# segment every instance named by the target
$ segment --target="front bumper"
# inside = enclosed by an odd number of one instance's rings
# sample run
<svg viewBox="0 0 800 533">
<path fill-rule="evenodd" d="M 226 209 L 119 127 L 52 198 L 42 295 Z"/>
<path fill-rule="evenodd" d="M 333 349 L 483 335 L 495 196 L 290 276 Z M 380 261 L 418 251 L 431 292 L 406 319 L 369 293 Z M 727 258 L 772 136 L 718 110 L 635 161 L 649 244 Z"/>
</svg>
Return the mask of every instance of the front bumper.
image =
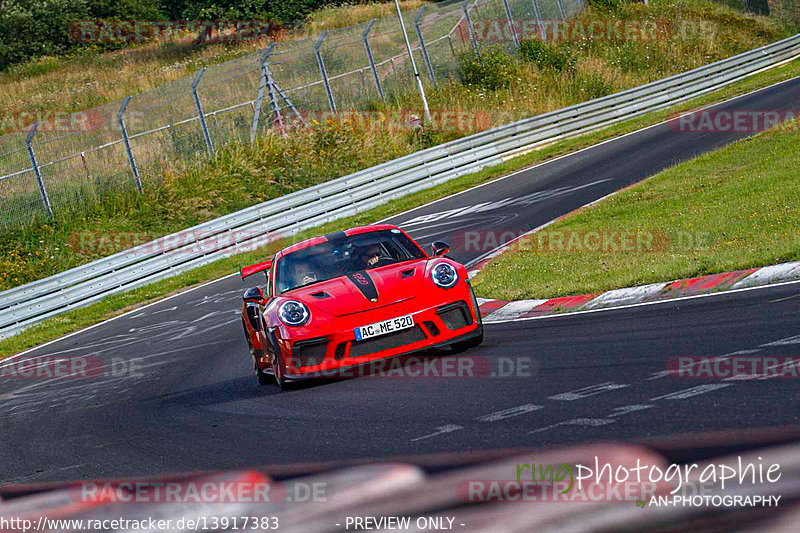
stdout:
<svg viewBox="0 0 800 533">
<path fill-rule="evenodd" d="M 364 366 L 370 363 L 431 348 L 439 348 L 479 335 L 481 331 L 479 316 L 472 300 L 468 297 L 414 311 L 403 309 L 403 305 L 389 306 L 382 312 L 383 318 L 370 317 L 365 324 L 406 314 L 414 314 L 414 327 L 360 341 L 355 340 L 354 328 L 343 329 L 326 335 L 287 341 L 278 340 L 282 357 L 286 364 L 286 377 L 292 379 L 306 379 L 342 375 L 342 371 Z"/>
</svg>

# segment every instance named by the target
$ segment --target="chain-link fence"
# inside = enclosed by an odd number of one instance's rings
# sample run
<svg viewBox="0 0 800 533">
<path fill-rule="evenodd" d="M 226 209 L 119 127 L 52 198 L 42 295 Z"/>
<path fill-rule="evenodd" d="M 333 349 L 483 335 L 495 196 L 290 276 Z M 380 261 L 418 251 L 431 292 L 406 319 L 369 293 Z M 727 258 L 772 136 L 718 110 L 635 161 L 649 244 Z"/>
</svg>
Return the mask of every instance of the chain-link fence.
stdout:
<svg viewBox="0 0 800 533">
<path fill-rule="evenodd" d="M 327 31 L 317 36 L 272 44 L 262 52 L 249 54 L 143 93 L 63 118 L 62 128 L 47 124 L 0 137 L 0 226 L 24 224 L 123 192 L 140 191 L 169 167 L 208 155 L 231 141 L 250 142 L 267 128 L 307 122 L 318 112 L 333 113 L 352 109 L 369 110 L 382 101 L 393 101 L 415 90 L 415 82 L 398 17 L 389 16 L 342 29 Z M 458 75 L 461 55 L 495 42 L 514 47 L 521 39 L 540 38 L 548 21 L 564 20 L 584 7 L 584 0 L 475 0 L 464 2 L 450 1 L 426 4 L 421 9 L 402 13 L 422 82 L 430 88 Z"/>
</svg>

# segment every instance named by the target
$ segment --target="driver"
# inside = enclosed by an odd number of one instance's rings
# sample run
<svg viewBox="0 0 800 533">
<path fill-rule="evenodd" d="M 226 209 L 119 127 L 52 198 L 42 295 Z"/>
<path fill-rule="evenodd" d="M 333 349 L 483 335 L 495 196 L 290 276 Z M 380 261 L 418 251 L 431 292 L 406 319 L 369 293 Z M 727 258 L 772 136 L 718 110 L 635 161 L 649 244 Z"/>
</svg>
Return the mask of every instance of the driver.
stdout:
<svg viewBox="0 0 800 533">
<path fill-rule="evenodd" d="M 313 282 L 317 281 L 317 276 L 311 265 L 308 261 L 298 261 L 294 268 L 294 272 L 295 286 L 303 286 Z"/>
<path fill-rule="evenodd" d="M 372 244 L 365 247 L 361 260 L 362 260 L 362 268 L 371 268 L 379 265 L 382 259 L 388 259 L 382 255 L 382 250 L 379 244 Z"/>
</svg>

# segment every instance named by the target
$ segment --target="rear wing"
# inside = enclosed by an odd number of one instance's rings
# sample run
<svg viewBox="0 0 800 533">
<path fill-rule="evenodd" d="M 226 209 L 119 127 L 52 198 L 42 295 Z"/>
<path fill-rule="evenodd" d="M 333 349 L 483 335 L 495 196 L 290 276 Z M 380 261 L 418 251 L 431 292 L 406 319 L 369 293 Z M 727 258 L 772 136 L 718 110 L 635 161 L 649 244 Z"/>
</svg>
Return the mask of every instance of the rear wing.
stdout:
<svg viewBox="0 0 800 533">
<path fill-rule="evenodd" d="M 240 267 L 240 275 L 243 280 L 248 277 L 254 274 L 264 271 L 270 270 L 272 267 L 272 259 L 251 265 Z"/>
</svg>

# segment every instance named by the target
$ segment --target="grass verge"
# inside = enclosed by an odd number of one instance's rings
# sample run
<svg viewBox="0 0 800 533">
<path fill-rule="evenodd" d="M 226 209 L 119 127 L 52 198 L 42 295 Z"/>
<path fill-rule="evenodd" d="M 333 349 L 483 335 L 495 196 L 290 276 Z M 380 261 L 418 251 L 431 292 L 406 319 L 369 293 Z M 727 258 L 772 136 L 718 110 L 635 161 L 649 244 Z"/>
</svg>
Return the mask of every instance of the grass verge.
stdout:
<svg viewBox="0 0 800 533">
<path fill-rule="evenodd" d="M 800 184 L 796 177 L 800 156 L 796 148 L 800 137 L 800 121 L 791 121 L 759 135 L 742 140 L 669 169 L 602 202 L 582 210 L 522 240 L 487 265 L 473 281 L 476 291 L 483 297 L 507 300 L 554 297 L 607 291 L 613 289 L 800 260 Z"/>
<path fill-rule="evenodd" d="M 530 166 L 660 122 L 676 113 L 730 98 L 800 75 L 800 61 L 794 61 L 785 65 L 756 75 L 718 91 L 670 108 L 653 113 L 582 136 L 561 141 L 498 165 L 392 202 L 356 216 L 340 220 L 302 233 L 298 238 L 302 238 L 364 224 L 368 224 L 449 195 L 501 177 L 510 173 Z M 128 292 L 112 296 L 85 308 L 74 310 L 43 322 L 13 337 L 0 341 L 0 359 L 116 316 L 134 307 L 140 306 L 182 290 L 235 272 L 239 264 L 271 252 L 285 245 L 281 240 L 266 249 L 218 261 L 183 274 Z M 496 296 L 492 288 L 485 286 L 480 289 L 481 297 Z"/>
</svg>

